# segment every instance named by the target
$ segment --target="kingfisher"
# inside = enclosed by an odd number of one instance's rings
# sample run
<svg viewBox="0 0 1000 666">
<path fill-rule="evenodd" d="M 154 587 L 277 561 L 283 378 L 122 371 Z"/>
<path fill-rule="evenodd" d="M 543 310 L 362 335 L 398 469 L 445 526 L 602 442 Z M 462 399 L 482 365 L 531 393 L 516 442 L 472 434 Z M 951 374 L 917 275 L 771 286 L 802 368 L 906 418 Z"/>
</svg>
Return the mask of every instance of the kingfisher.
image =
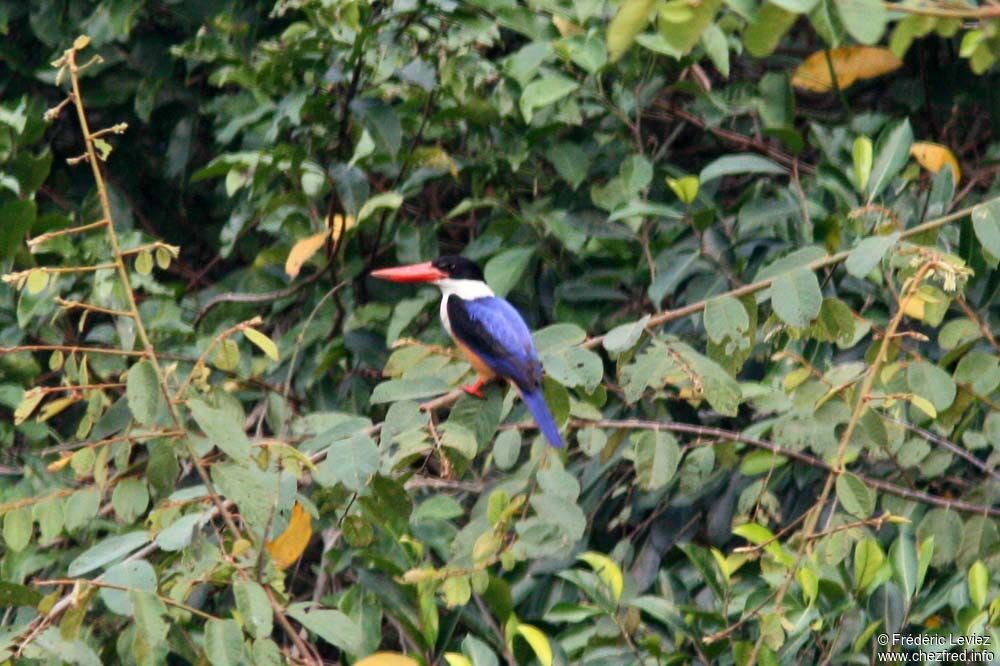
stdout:
<svg viewBox="0 0 1000 666">
<path fill-rule="evenodd" d="M 547 440 L 553 447 L 563 447 L 563 439 L 542 394 L 543 369 L 527 325 L 518 311 L 505 299 L 497 296 L 487 284 L 482 271 L 476 263 L 462 256 L 444 255 L 433 261 L 371 271 L 373 277 L 400 283 L 427 283 L 436 285 L 441 292 L 440 316 L 443 326 L 479 375 L 475 383 L 461 387 L 467 394 L 483 399 L 482 386 L 496 378 L 510 382 L 518 392 Z"/>
</svg>

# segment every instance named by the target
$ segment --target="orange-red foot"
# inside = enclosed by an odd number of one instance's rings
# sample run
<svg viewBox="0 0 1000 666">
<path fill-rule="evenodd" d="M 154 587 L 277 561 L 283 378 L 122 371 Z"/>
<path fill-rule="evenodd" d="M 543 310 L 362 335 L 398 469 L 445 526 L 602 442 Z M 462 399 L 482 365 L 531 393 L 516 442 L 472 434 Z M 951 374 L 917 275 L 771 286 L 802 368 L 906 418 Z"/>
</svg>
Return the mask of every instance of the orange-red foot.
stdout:
<svg viewBox="0 0 1000 666">
<path fill-rule="evenodd" d="M 461 388 L 467 394 L 480 399 L 486 399 L 482 389 L 486 382 L 480 377 L 474 384 L 463 385 Z"/>
</svg>

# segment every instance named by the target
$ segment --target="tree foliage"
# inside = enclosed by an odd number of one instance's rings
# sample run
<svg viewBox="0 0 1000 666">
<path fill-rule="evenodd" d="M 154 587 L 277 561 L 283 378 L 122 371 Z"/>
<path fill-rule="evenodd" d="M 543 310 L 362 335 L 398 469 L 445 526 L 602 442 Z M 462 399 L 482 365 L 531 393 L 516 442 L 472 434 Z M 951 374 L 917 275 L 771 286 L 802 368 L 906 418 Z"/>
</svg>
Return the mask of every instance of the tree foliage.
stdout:
<svg viewBox="0 0 1000 666">
<path fill-rule="evenodd" d="M 0 544 L 0 659 L 79 663 L 158 663 L 551 664 L 863 662 L 886 650 L 878 635 L 934 633 L 979 637 L 1000 658 L 1000 350 L 994 334 L 1000 234 L 993 127 L 998 40 L 996 7 L 868 0 L 379 1 L 347 0 L 0 0 L 0 265 Z M 530 322 L 546 373 L 544 395 L 570 446 L 549 450 L 513 390 L 493 384 L 481 402 L 457 390 L 473 373 L 439 327 L 436 291 L 394 287 L 367 278 L 372 267 L 425 260 L 454 251 L 480 262 L 492 288 L 512 301 Z"/>
</svg>

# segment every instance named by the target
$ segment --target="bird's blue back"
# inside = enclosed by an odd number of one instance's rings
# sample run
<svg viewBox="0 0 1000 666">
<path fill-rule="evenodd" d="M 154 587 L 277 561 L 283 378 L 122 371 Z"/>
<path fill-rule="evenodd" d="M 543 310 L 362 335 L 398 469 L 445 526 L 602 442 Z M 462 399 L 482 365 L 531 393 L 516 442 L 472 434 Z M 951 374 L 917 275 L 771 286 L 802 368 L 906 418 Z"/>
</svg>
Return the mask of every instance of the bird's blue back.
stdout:
<svg viewBox="0 0 1000 666">
<path fill-rule="evenodd" d="M 465 300 L 450 295 L 447 305 L 450 324 L 453 332 L 458 339 L 484 360 L 487 366 L 499 375 L 509 378 L 522 390 L 533 391 L 541 384 L 542 367 L 529 330 L 521 315 L 508 301 L 497 296 Z"/>
</svg>

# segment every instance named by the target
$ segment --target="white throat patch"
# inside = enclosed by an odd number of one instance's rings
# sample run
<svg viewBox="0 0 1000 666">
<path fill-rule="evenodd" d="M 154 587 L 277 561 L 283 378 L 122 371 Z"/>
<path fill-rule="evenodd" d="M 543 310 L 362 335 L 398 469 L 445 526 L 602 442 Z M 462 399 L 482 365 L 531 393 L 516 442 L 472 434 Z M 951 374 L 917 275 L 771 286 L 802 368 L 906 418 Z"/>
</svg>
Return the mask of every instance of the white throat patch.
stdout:
<svg viewBox="0 0 1000 666">
<path fill-rule="evenodd" d="M 451 327 L 447 311 L 447 302 L 450 297 L 455 296 L 464 300 L 471 300 L 479 298 L 492 297 L 496 295 L 485 282 L 479 280 L 457 279 L 447 278 L 433 282 L 440 288 L 442 295 L 439 314 L 443 325 L 451 337 L 454 339 L 454 334 Z"/>
</svg>

